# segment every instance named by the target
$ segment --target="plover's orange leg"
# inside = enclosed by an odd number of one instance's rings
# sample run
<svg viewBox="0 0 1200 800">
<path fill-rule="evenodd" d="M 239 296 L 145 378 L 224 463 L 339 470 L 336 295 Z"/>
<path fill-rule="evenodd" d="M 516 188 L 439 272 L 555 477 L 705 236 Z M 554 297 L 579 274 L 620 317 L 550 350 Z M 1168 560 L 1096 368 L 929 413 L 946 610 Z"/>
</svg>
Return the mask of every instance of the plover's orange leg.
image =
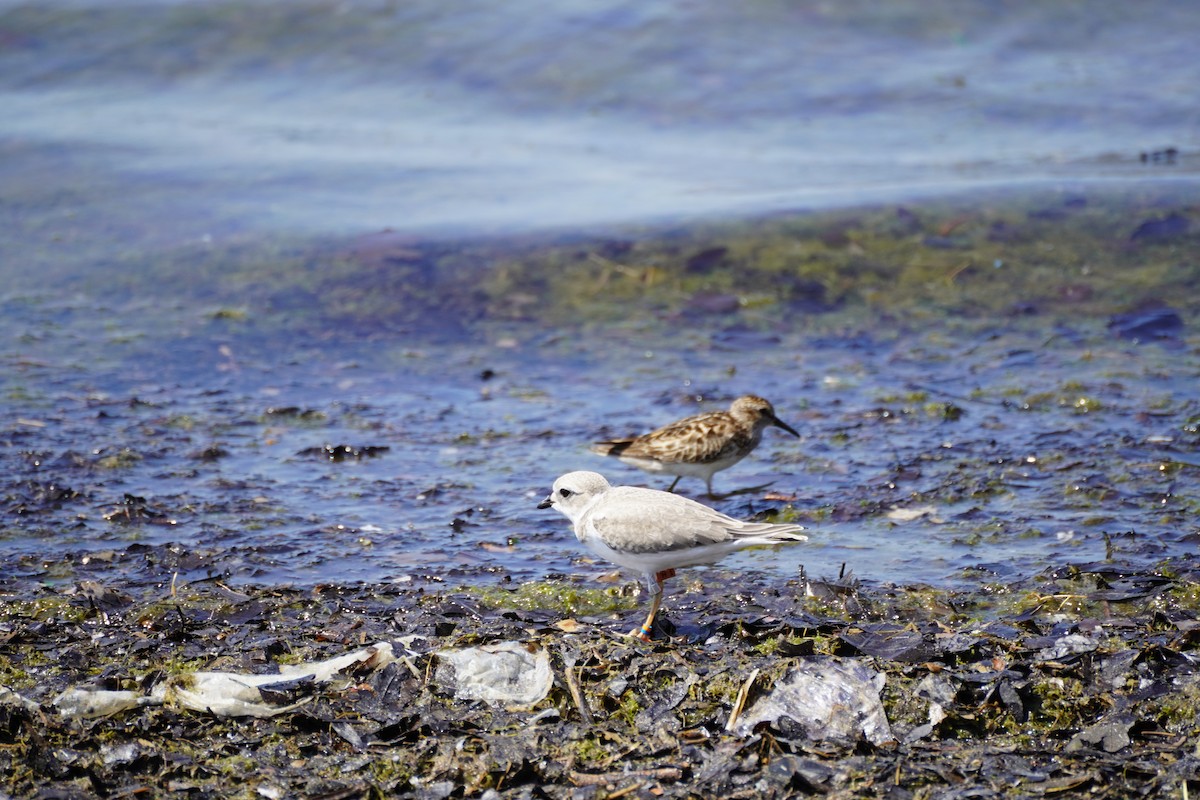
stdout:
<svg viewBox="0 0 1200 800">
<path fill-rule="evenodd" d="M 654 594 L 651 608 L 646 620 L 641 627 L 633 630 L 629 635 L 645 642 L 651 641 L 652 637 L 651 633 L 654 619 L 661 605 L 662 597 L 662 583 L 667 579 L 676 575 L 675 569 L 671 568 L 654 574 L 654 583 L 651 588 Z"/>
</svg>

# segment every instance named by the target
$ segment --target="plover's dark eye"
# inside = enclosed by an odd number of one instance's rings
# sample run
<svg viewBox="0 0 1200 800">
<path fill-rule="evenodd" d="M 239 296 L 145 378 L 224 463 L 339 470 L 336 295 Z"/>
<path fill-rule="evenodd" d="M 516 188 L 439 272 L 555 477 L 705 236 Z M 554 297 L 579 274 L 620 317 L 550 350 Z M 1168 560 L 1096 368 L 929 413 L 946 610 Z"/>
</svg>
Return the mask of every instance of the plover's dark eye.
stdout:
<svg viewBox="0 0 1200 800">
<path fill-rule="evenodd" d="M 570 497 L 573 493 L 571 490 L 564 488 L 559 491 L 561 497 L 564 498 Z"/>
</svg>

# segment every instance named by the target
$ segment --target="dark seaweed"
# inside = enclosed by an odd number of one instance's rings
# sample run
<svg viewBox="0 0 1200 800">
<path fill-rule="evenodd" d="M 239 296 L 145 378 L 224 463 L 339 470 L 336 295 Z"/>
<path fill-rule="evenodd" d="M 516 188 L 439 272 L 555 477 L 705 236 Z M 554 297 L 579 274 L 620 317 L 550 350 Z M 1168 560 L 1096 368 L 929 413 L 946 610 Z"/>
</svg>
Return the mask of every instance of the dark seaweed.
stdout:
<svg viewBox="0 0 1200 800">
<path fill-rule="evenodd" d="M 14 798 L 183 793 L 193 797 L 221 797 L 251 789 L 265 796 L 344 797 L 558 797 L 666 796 L 792 797 L 816 793 L 848 797 L 1023 797 L 1085 790 L 1094 797 L 1174 796 L 1200 788 L 1200 759 L 1195 755 L 1200 697 L 1200 561 L 1191 557 L 1152 573 L 1130 574 L 1105 565 L 1066 565 L 1023 582 L 1004 622 L 982 623 L 966 612 L 995 599 L 914 587 L 849 591 L 833 602 L 805 599 L 802 584 L 756 588 L 753 610 L 733 592 L 713 591 L 677 610 L 677 617 L 711 619 L 711 625 L 646 645 L 616 634 L 631 621 L 563 622 L 555 612 L 482 604 L 469 593 L 379 587 L 267 588 L 238 592 L 212 582 L 190 585 L 156 599 L 85 584 L 62 593 L 10 585 L 0 627 L 3 684 L 42 705 L 35 709 L 0 701 L 0 764 Z M 331 689 L 290 682 L 276 701 L 315 698 L 296 711 L 270 719 L 227 719 L 158 706 L 82 723 L 61 718 L 48 703 L 66 687 L 145 688 L 163 674 L 186 669 L 269 671 L 274 660 L 301 661 L 329 657 L 374 641 L 394 641 L 405 659 Z M 896 740 L 888 745 L 813 740 L 785 718 L 740 738 L 725 731 L 740 688 L 757 668 L 748 708 L 796 663 L 815 654 L 855 660 L 888 676 L 882 697 Z M 556 680 L 549 696 L 532 708 L 507 708 L 456 699 L 436 668 L 435 650 L 514 639 L 547 649 Z"/>
</svg>

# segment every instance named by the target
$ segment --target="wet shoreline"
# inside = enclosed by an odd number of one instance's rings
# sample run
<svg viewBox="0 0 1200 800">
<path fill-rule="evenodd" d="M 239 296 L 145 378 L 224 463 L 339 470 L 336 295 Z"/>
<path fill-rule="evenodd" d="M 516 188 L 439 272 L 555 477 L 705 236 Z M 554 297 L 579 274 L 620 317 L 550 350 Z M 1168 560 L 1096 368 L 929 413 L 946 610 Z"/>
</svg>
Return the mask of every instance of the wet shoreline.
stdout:
<svg viewBox="0 0 1200 800">
<path fill-rule="evenodd" d="M 785 797 L 812 794 L 865 797 L 1054 794 L 1078 789 L 1098 797 L 1180 793 L 1200 787 L 1200 761 L 1195 757 L 1197 678 L 1194 635 L 1200 628 L 1200 565 L 1193 557 L 1152 573 L 1129 573 L 1103 564 L 1064 566 L 1026 583 L 1003 618 L 982 622 L 971 610 L 995 600 L 965 593 L 935 595 L 917 587 L 861 590 L 848 583 L 806 599 L 801 586 L 749 586 L 718 594 L 684 592 L 670 602 L 676 637 L 643 644 L 619 635 L 638 611 L 572 614 L 564 607 L 530 607 L 452 590 L 389 587 L 231 588 L 217 581 L 179 582 L 135 595 L 89 582 L 69 591 L 8 594 L 0 629 L 5 655 L 0 723 L 10 742 L 0 753 L 12 797 L 181 792 L 197 797 L 228 796 L 236 786 L 261 794 L 354 797 L 601 797 L 629 795 Z M 270 705 L 300 704 L 270 718 L 224 717 L 172 705 L 125 710 L 105 717 L 78 720 L 52 702 L 69 688 L 141 694 L 192 669 L 271 674 L 280 665 L 329 658 L 373 642 L 391 642 L 400 662 L 343 676 L 330 684 L 281 684 L 267 696 Z M 878 673 L 887 734 L 869 740 L 846 719 L 817 734 L 788 718 L 737 727 L 737 716 L 753 720 L 803 670 L 823 667 Z M 458 698 L 448 653 L 509 642 L 547 656 L 552 677 L 547 696 L 527 706 Z"/>
<path fill-rule="evenodd" d="M 386 232 L 319 246 L 275 243 L 144 261 L 125 277 L 149 287 L 133 297 L 104 281 L 65 297 L 16 295 L 5 301 L 6 489 L 13 522 L 0 541 L 0 559 L 36 558 L 50 552 L 122 551 L 132 544 L 212 547 L 214 573 L 237 584 L 413 581 L 437 562 L 469 580 L 504 575 L 517 583 L 575 571 L 578 555 L 563 524 L 532 508 L 557 475 L 576 469 L 603 469 L 611 481 L 655 485 L 648 477 L 587 453 L 587 442 L 637 432 L 753 391 L 767 397 L 804 438 L 768 437 L 758 452 L 719 478 L 730 489 L 773 482 L 769 493 L 727 499 L 720 510 L 740 517 L 783 514 L 813 530 L 809 548 L 780 560 L 740 556 L 734 566 L 791 579 L 802 564 L 814 578 L 836 575 L 844 563 L 866 580 L 958 587 L 988 575 L 1000 582 L 1069 561 L 1098 561 L 1115 551 L 1137 570 L 1191 549 L 1197 408 L 1193 390 L 1197 227 L 1185 199 L 1159 188 L 1130 195 L 1059 193 L 791 215 L 682 228 L 628 230 L 617 236 L 428 243 Z M 190 274 L 218 265 L 225 277 L 198 296 L 187 289 Z M 100 580 L 121 581 L 121 559 Z"/>
</svg>

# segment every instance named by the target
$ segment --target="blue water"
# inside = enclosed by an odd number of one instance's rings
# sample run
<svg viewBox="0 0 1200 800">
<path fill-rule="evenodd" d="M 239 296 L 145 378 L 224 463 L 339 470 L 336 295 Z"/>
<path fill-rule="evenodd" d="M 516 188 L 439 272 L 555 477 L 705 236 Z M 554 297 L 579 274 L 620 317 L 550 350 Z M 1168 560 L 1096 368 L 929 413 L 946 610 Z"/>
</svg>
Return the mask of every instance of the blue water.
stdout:
<svg viewBox="0 0 1200 800">
<path fill-rule="evenodd" d="M 1195 177 L 1200 143 L 1200 61 L 1194 54 L 1200 8 L 1185 2 L 950 3 L 925 1 L 737 4 L 670 2 L 491 3 L 487 2 L 6 2 L 0 2 L 0 189 L 25 236 L 5 246 L 31 260 L 205 242 L 221 242 L 262 231 L 359 232 L 380 229 L 458 234 L 736 214 L 906 198 L 982 186 Z M 1170 165 L 1139 158 L 1172 147 L 1180 152 Z"/>
</svg>

